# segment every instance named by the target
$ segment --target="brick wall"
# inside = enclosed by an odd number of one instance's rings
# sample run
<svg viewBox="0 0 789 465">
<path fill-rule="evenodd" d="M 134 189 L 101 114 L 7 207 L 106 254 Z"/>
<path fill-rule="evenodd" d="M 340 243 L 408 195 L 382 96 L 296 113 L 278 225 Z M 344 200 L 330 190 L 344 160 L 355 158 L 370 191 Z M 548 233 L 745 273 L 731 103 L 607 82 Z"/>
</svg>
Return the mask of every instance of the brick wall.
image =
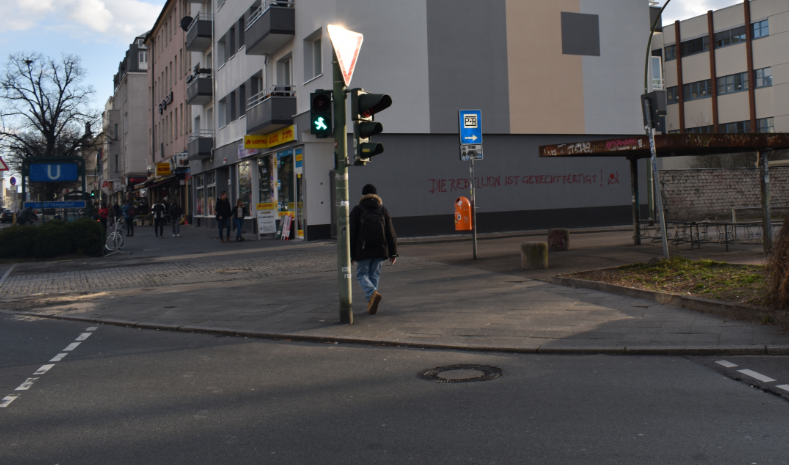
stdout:
<svg viewBox="0 0 789 465">
<path fill-rule="evenodd" d="M 660 171 L 660 177 L 664 204 L 668 221 L 676 220 L 731 219 L 731 208 L 754 207 L 761 207 L 761 193 L 758 169 L 691 169 L 681 170 Z M 770 190 L 772 207 L 789 206 L 789 168 L 785 167 L 770 168 Z"/>
</svg>

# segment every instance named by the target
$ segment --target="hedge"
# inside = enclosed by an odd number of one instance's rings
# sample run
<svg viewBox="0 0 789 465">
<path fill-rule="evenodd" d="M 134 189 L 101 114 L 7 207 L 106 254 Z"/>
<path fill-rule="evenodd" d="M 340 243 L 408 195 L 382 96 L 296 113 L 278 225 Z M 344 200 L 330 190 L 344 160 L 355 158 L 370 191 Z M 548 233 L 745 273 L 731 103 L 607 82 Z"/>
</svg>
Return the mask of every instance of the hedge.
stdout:
<svg viewBox="0 0 789 465">
<path fill-rule="evenodd" d="M 49 221 L 40 226 L 18 225 L 0 229 L 0 258 L 42 258 L 75 253 L 82 255 L 100 256 L 102 253 L 103 243 L 102 239 L 103 235 L 102 228 L 99 222 L 86 218 L 71 222 L 67 222 L 55 220 Z"/>
</svg>

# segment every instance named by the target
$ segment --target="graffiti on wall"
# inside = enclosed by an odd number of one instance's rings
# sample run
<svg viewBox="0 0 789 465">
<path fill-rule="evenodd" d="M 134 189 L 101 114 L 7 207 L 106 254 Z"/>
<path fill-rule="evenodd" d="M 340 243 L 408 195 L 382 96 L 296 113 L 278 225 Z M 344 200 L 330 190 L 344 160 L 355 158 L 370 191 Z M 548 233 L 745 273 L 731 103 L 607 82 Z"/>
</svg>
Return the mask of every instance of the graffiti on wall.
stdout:
<svg viewBox="0 0 789 465">
<path fill-rule="evenodd" d="M 549 174 L 496 176 L 483 176 L 475 178 L 475 188 L 477 189 L 513 186 L 564 185 L 583 185 L 601 187 L 620 184 L 618 171 L 611 172 L 606 177 L 601 169 L 599 173 L 591 174 L 578 173 L 553 175 Z M 471 186 L 470 178 L 446 179 L 436 179 L 432 178 L 428 180 L 429 186 L 428 192 L 431 194 L 456 192 L 469 190 Z"/>
</svg>

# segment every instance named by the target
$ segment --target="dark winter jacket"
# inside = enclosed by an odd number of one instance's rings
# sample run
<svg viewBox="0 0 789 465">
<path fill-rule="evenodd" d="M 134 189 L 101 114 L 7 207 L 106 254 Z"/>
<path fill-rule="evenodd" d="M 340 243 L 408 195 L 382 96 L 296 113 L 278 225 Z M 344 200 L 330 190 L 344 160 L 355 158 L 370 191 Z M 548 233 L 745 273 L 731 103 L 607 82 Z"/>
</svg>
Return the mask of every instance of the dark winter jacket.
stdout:
<svg viewBox="0 0 789 465">
<path fill-rule="evenodd" d="M 229 200 L 222 200 L 220 197 L 216 202 L 215 211 L 218 220 L 221 216 L 221 219 L 230 219 L 232 215 L 232 209 Z"/>
<path fill-rule="evenodd" d="M 171 218 L 177 218 L 181 216 L 183 212 L 180 206 L 176 204 L 173 204 L 170 208 L 170 214 Z"/>
<path fill-rule="evenodd" d="M 356 261 L 374 258 L 391 258 L 397 256 L 397 236 L 388 211 L 383 205 L 380 197 L 374 194 L 368 194 L 361 198 L 358 205 L 354 207 L 349 216 L 351 255 L 351 259 Z M 361 236 L 361 217 L 365 212 L 369 212 L 379 210 L 383 214 L 385 223 L 384 228 L 386 238 L 386 242 L 383 246 L 374 248 L 362 247 L 363 238 Z"/>
<path fill-rule="evenodd" d="M 156 203 L 152 208 L 152 211 L 154 215 L 155 218 L 159 219 L 163 217 L 166 210 L 164 205 L 160 203 Z"/>
</svg>

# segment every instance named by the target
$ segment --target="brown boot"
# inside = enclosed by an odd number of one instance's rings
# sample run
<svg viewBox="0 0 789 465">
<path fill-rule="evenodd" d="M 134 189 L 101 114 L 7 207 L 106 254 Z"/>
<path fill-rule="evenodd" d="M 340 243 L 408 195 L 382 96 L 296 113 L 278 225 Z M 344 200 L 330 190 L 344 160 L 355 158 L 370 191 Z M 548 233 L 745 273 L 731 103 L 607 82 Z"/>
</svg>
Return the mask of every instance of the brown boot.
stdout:
<svg viewBox="0 0 789 465">
<path fill-rule="evenodd" d="M 378 307 L 382 298 L 381 293 L 380 295 L 376 290 L 371 297 L 370 301 L 368 303 L 368 312 L 370 315 L 374 315 L 377 313 Z"/>
</svg>

